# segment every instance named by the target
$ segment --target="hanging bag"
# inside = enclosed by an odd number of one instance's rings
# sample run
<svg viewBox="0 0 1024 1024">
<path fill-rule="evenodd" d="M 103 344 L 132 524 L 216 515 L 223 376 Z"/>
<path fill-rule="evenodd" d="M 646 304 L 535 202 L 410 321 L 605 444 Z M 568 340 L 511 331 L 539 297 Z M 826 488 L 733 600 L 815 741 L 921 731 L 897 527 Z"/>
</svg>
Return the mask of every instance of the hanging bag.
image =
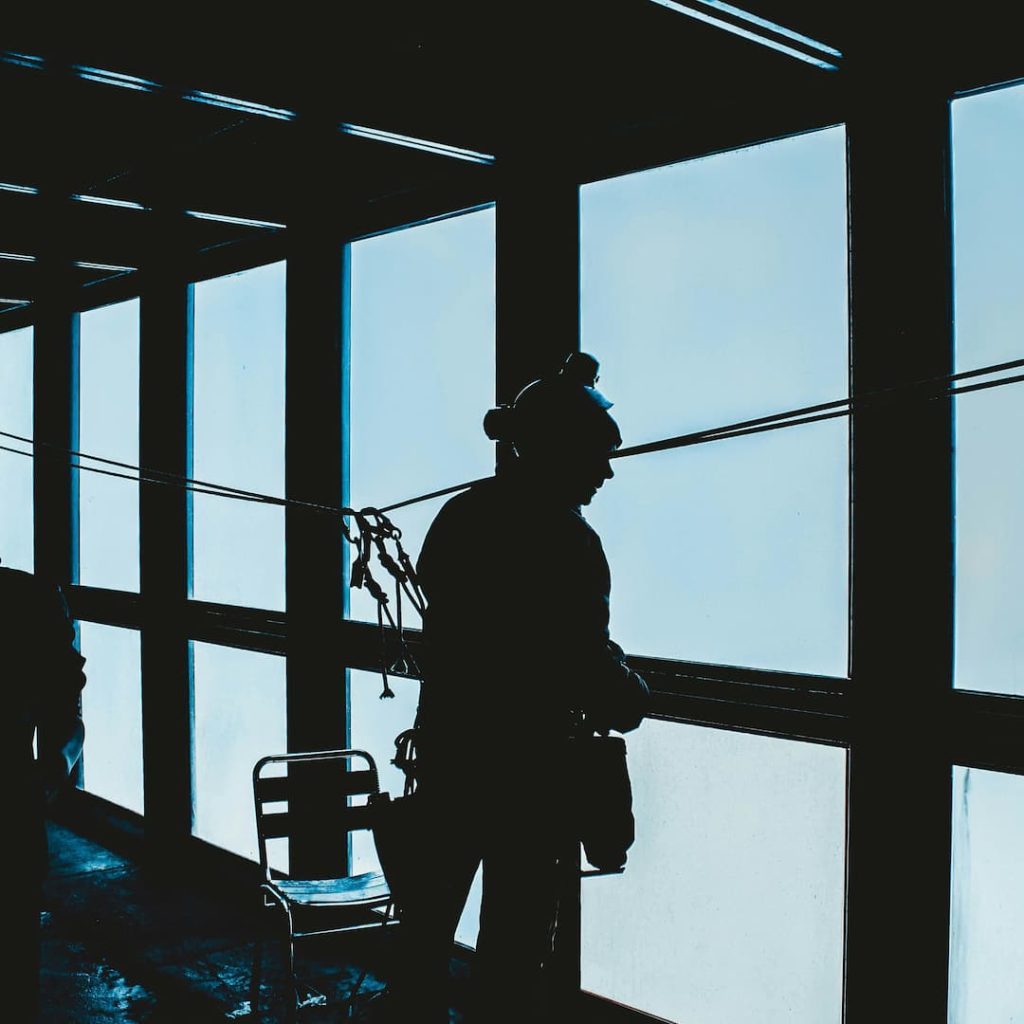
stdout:
<svg viewBox="0 0 1024 1024">
<path fill-rule="evenodd" d="M 627 860 L 627 853 L 635 838 L 635 823 L 632 808 L 632 792 L 627 763 L 625 739 L 618 736 L 582 732 L 570 739 L 570 760 L 576 827 L 587 861 L 602 873 L 615 873 L 623 870 Z"/>
</svg>

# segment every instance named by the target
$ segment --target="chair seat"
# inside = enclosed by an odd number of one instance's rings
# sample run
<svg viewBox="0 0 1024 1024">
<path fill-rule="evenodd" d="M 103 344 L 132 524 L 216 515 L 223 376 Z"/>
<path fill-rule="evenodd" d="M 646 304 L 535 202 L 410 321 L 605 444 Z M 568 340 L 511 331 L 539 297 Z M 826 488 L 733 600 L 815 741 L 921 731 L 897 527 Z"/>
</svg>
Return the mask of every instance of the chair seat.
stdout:
<svg viewBox="0 0 1024 1024">
<path fill-rule="evenodd" d="M 301 906 L 355 906 L 377 904 L 386 904 L 389 900 L 389 889 L 381 872 L 369 872 L 360 875 L 324 880 L 300 880 L 280 879 L 265 884 L 289 902 Z"/>
</svg>

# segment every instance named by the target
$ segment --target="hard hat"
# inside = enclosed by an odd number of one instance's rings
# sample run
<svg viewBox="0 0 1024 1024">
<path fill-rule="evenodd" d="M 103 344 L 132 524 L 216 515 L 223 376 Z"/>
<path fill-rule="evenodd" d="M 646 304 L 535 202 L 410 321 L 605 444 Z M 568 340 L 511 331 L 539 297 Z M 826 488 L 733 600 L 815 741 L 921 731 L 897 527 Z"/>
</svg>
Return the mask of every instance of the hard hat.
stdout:
<svg viewBox="0 0 1024 1024">
<path fill-rule="evenodd" d="M 593 356 L 583 352 L 571 354 L 556 375 L 531 382 L 522 389 L 511 406 L 501 406 L 488 412 L 484 419 L 484 432 L 493 440 L 512 442 L 519 453 L 540 448 L 561 447 L 612 450 L 621 444 L 620 430 L 608 411 L 613 405 L 596 387 L 599 365 Z"/>
</svg>

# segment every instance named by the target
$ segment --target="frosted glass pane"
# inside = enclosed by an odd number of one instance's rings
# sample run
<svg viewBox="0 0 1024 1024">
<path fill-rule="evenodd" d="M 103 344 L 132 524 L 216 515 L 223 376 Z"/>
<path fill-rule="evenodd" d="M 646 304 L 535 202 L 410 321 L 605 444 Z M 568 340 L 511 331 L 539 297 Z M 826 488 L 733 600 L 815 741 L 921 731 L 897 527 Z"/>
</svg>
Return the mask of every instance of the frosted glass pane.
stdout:
<svg viewBox="0 0 1024 1024">
<path fill-rule="evenodd" d="M 80 447 L 83 452 L 133 465 L 139 463 L 139 301 L 133 300 L 81 313 L 80 327 Z M 81 470 L 79 474 L 80 514 L 80 577 L 82 584 L 132 591 L 139 590 L 139 487 L 132 481 Z M 122 473 L 127 470 L 86 461 L 87 465 Z"/>
<path fill-rule="evenodd" d="M 628 651 L 647 655 L 838 676 L 846 675 L 848 517 L 846 421 L 837 420 L 613 462 L 615 476 L 597 495 L 585 515 L 602 538 L 612 571 L 611 634 Z"/>
<path fill-rule="evenodd" d="M 845 751 L 841 749 L 649 720 L 627 739 L 638 833 L 624 875 L 583 880 L 583 986 L 588 990 L 679 1024 L 839 1024 L 842 1018 L 845 861 Z"/>
<path fill-rule="evenodd" d="M 961 396 L 956 401 L 957 440 L 956 475 L 956 591 L 955 684 L 959 687 L 1024 696 L 1024 586 L 1024 543 L 1021 536 L 1021 522 L 1024 515 L 1024 468 L 1016 458 L 998 457 L 1010 437 L 1024 436 L 1024 393 L 1013 385 Z"/>
<path fill-rule="evenodd" d="M 1024 420 L 1024 386 L 1015 384 L 956 398 L 956 565 L 955 686 L 1024 696 L 1024 635 L 1019 627 L 1024 613 L 1024 543 L 1019 526 L 1024 510 L 1024 476 L 1017 460 L 1005 454 L 1009 439 L 1019 437 Z M 1019 142 L 1024 128 L 1024 88 L 1014 87 L 961 99 L 953 103 L 956 366 L 962 371 L 1024 357 L 1020 325 L 1024 320 L 1024 196 L 1020 190 L 1024 153 Z"/>
<path fill-rule="evenodd" d="M 725 424 L 737 420 L 845 397 L 848 392 L 847 242 L 845 131 L 840 127 L 595 183 L 581 189 L 581 267 L 583 346 L 602 362 L 601 384 L 615 405 L 627 444 Z"/>
<path fill-rule="evenodd" d="M 350 746 L 368 751 L 376 760 L 382 790 L 389 792 L 393 798 L 403 793 L 405 776 L 390 762 L 395 753 L 394 741 L 396 736 L 413 725 L 419 696 L 418 681 L 396 678 L 390 680 L 395 698 L 381 700 L 382 681 L 379 674 L 350 669 Z M 478 872 L 456 933 L 456 940 L 471 947 L 475 944 L 478 929 L 482 878 Z M 380 870 L 371 833 L 362 830 L 352 833 L 353 873 Z"/>
<path fill-rule="evenodd" d="M 355 507 L 386 504 L 493 473 L 494 452 L 480 425 L 494 395 L 494 211 L 489 209 L 357 242 L 352 245 L 350 493 Z M 410 554 L 415 558 L 438 503 L 431 507 L 416 507 L 394 513 Z M 375 621 L 376 605 L 360 590 L 352 591 L 351 617 Z"/>
<path fill-rule="evenodd" d="M 82 706 L 86 735 L 83 757 L 83 782 L 86 790 L 140 814 L 144 808 L 140 635 L 137 631 L 89 622 L 79 624 L 82 655 L 86 658 L 87 683 L 82 693 Z"/>
<path fill-rule="evenodd" d="M 1024 972 L 1022 968 L 1022 936 L 1024 932 L 1024 873 L 1020 870 L 1024 857 L 1024 777 L 954 766 L 949 1024 L 1010 1024 L 1020 1020 L 1024 1003 Z"/>
<path fill-rule="evenodd" d="M 195 285 L 193 472 L 198 479 L 276 496 L 284 495 L 285 391 L 285 263 L 278 263 Z M 196 599 L 275 609 L 284 609 L 284 509 L 195 493 L 193 501 L 193 588 Z"/>
<path fill-rule="evenodd" d="M 23 454 L 0 451 L 0 525 L 0 563 L 10 567 L 32 572 L 34 564 L 33 541 L 33 459 Z M 0 430 L 28 438 L 33 437 L 33 332 L 30 327 L 0 334 Z M 31 446 L 2 436 L 0 445 L 31 455 Z"/>
<path fill-rule="evenodd" d="M 251 773 L 256 762 L 264 756 L 283 753 L 287 750 L 286 683 L 286 663 L 283 657 L 195 642 L 193 646 L 194 667 L 195 835 L 216 845 L 254 860 L 258 859 Z"/>
<path fill-rule="evenodd" d="M 966 370 L 1024 357 L 1020 328 L 1024 311 L 1024 198 L 1019 187 L 1024 167 L 1024 151 L 1020 143 L 1024 128 L 1024 85 L 959 98 L 952 105 L 955 268 L 956 350 L 957 370 Z"/>
<path fill-rule="evenodd" d="M 581 192 L 583 347 L 602 361 L 600 386 L 613 401 L 626 446 L 845 397 L 848 393 L 847 245 L 845 133 L 841 127 L 588 185 Z M 848 594 L 848 425 L 841 420 L 614 463 L 617 479 L 606 485 L 587 514 L 603 538 L 613 574 L 613 631 L 631 652 L 842 677 L 847 674 Z"/>
</svg>

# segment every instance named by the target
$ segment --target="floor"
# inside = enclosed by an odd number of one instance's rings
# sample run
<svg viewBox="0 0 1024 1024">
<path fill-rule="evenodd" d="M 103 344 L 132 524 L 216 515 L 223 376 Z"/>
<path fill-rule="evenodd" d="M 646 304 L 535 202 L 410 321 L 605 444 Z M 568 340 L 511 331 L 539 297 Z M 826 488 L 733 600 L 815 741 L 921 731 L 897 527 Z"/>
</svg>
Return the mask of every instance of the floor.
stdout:
<svg viewBox="0 0 1024 1024">
<path fill-rule="evenodd" d="M 260 928 L 258 897 L 246 902 L 217 892 L 202 893 L 180 884 L 153 881 L 129 861 L 61 826 L 50 825 L 51 867 L 44 903 L 42 963 L 42 1024 L 204 1024 L 242 1019 L 256 1023 L 248 1010 L 254 936 Z M 395 935 L 374 931 L 307 942 L 300 948 L 298 970 L 304 986 L 312 986 L 309 1004 L 299 1011 L 298 1024 L 322 1024 L 359 1016 L 345 1011 L 344 996 L 364 965 L 370 970 L 363 987 L 364 1001 L 383 988 Z M 281 981 L 283 963 L 281 943 L 267 942 L 259 1024 L 286 1019 Z M 461 1021 L 461 1015 L 452 1010 L 450 1021 Z"/>
</svg>

